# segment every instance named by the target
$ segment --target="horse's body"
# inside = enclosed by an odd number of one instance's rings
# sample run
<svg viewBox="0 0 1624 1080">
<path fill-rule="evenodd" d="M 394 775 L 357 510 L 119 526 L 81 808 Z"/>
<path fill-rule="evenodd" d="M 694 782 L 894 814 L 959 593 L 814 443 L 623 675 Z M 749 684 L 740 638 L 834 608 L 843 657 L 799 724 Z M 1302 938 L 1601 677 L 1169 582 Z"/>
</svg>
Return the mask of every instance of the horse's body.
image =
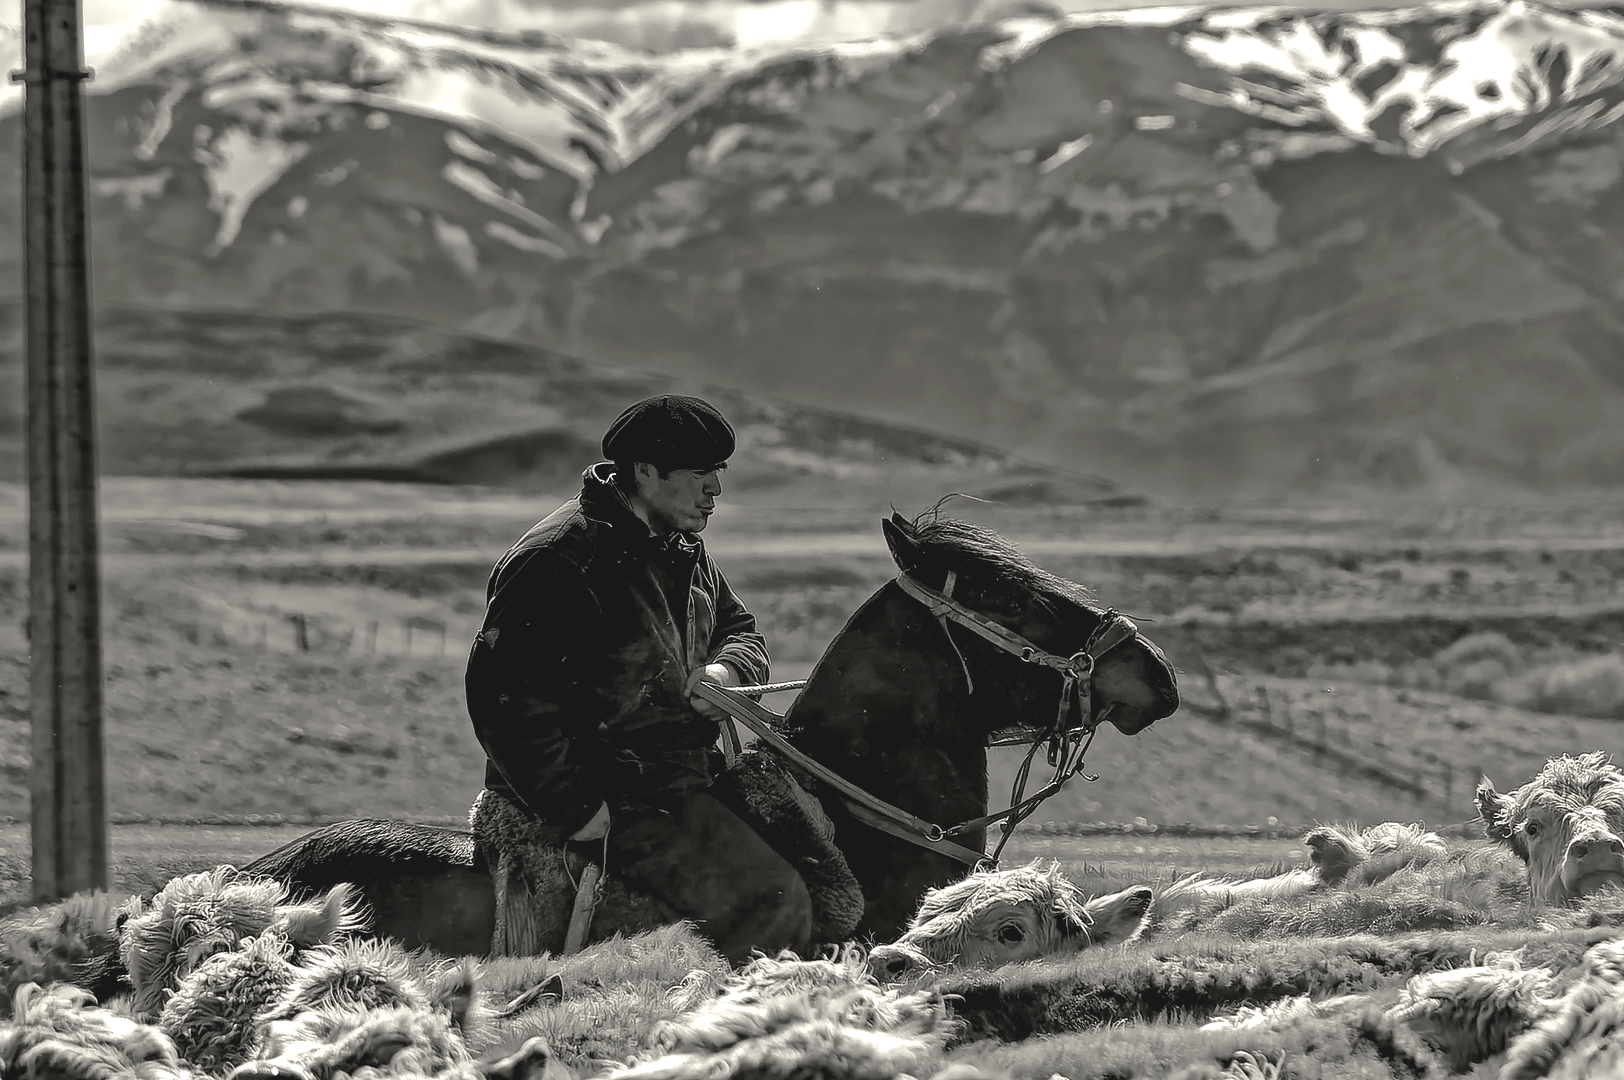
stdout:
<svg viewBox="0 0 1624 1080">
<path fill-rule="evenodd" d="M 341 821 L 304 835 L 243 867 L 245 871 L 276 878 L 299 890 L 323 891 L 341 883 L 352 883 L 370 912 L 370 929 L 380 937 L 395 937 L 409 948 L 428 946 L 447 955 L 483 955 L 489 950 L 495 926 L 495 892 L 492 876 L 478 853 L 471 832 L 374 818 Z"/>
<path fill-rule="evenodd" d="M 1053 725 L 1063 682 L 1059 673 L 1019 660 L 977 635 L 949 629 L 893 581 L 863 603 L 817 664 L 783 724 L 794 747 L 878 798 L 944 827 L 979 817 L 988 811 L 986 747 L 992 733 L 1018 727 L 1039 733 Z M 373 909 L 373 932 L 456 955 L 486 953 L 495 923 L 492 876 L 468 833 L 383 821 L 346 821 L 307 835 L 244 867 L 306 889 L 353 882 Z M 1061 657 L 1077 653 L 1106 620 L 1077 586 L 1038 570 L 998 535 L 945 518 L 912 525 L 896 516 L 882 523 L 894 559 L 903 573 L 934 590 L 948 589 L 965 606 Z M 817 792 L 835 825 L 837 841 L 862 889 L 866 907 L 856 933 L 888 941 L 902 931 L 924 893 L 967 873 L 964 863 L 864 825 L 827 792 Z M 1176 710 L 1178 697 L 1173 669 L 1156 646 L 1137 635 L 1105 654 L 1093 667 L 1090 723 L 1106 720 L 1130 735 Z M 617 890 L 610 866 L 605 897 L 593 920 L 592 940 L 646 930 L 677 917 L 649 899 Z M 958 844 L 981 851 L 986 830 L 976 827 L 952 837 Z M 543 898 L 549 920 L 567 919 L 570 898 Z"/>
</svg>

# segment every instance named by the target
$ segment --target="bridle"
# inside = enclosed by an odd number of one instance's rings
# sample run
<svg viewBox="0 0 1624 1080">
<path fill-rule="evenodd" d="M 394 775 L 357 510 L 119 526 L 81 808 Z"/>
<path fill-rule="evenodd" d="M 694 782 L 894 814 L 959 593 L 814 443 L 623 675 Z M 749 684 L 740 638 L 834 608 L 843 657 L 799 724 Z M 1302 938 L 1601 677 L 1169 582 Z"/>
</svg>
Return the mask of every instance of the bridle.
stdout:
<svg viewBox="0 0 1624 1080">
<path fill-rule="evenodd" d="M 974 694 L 974 685 L 968 664 L 951 635 L 949 620 L 962 625 L 1025 662 L 1052 669 L 1061 674 L 1063 682 L 1057 715 L 1048 732 L 1056 735 L 1067 730 L 1066 719 L 1074 708 L 1078 713 L 1080 727 L 1091 727 L 1092 676 L 1096 662 L 1113 648 L 1137 636 L 1137 628 L 1133 622 L 1112 608 L 1103 613 L 1100 622 L 1079 651 L 1066 658 L 1047 652 L 1013 631 L 952 599 L 957 577 L 956 572 L 948 571 L 941 592 L 930 589 L 904 572 L 895 579 L 904 592 L 927 607 L 940 623 L 963 668 L 969 693 Z"/>
<path fill-rule="evenodd" d="M 951 634 L 950 621 L 961 625 L 1025 662 L 1057 671 L 1063 679 L 1055 719 L 1032 743 L 1017 773 L 1011 794 L 1011 805 L 1004 810 L 960 823 L 943 832 L 951 836 L 1003 821 L 1000 838 L 994 852 L 976 865 L 996 864 L 1015 827 L 1075 775 L 1081 774 L 1088 783 L 1099 778 L 1080 771 L 1099 724 L 1092 717 L 1092 677 L 1098 660 L 1114 648 L 1137 637 L 1137 626 L 1114 609 L 1107 609 L 1081 649 L 1066 658 L 1042 649 L 1022 636 L 951 598 L 958 575 L 948 570 L 941 592 L 929 589 L 905 572 L 895 579 L 904 592 L 927 607 L 938 620 L 964 670 L 968 693 L 975 693 L 968 663 Z M 1047 763 L 1056 770 L 1050 782 L 1032 796 L 1023 798 L 1035 751 L 1047 741 Z M 1075 711 L 1077 723 L 1067 723 Z"/>
<path fill-rule="evenodd" d="M 1081 649 L 1068 657 L 1048 652 L 1017 633 L 951 598 L 958 575 L 948 571 L 941 592 L 927 587 L 904 570 L 894 580 L 904 593 L 925 606 L 941 625 L 964 671 L 969 694 L 975 691 L 969 666 L 948 625 L 956 622 L 1026 663 L 1055 670 L 1063 681 L 1055 718 L 1033 741 L 1016 776 L 1009 808 L 943 828 L 875 797 L 788 744 L 773 728 L 772 722 L 784 719 L 746 695 L 801 688 L 806 680 L 762 686 L 729 688 L 700 682 L 695 691 L 752 730 L 766 744 L 838 792 L 854 818 L 898 838 L 949 856 L 975 869 L 994 868 L 1014 828 L 1081 770 L 1099 723 L 1092 716 L 1092 678 L 1098 661 L 1111 650 L 1138 637 L 1136 624 L 1113 609 L 1107 610 Z M 990 856 L 954 842 L 952 837 L 1002 821 L 1001 838 Z M 1024 794 L 1036 749 L 1048 743 L 1048 763 L 1056 770 L 1050 782 L 1030 797 Z M 738 750 L 737 734 L 728 724 L 729 757 Z M 1099 777 L 1080 773 L 1090 783 Z M 991 744 L 1013 745 L 1022 739 Z"/>
</svg>

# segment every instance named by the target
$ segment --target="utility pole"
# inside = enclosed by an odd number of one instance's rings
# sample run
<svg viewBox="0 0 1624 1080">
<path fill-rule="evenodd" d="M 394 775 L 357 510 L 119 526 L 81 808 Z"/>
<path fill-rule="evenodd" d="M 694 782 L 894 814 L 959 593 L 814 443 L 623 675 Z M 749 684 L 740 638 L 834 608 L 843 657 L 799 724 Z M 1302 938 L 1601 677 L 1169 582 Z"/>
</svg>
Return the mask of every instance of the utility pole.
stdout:
<svg viewBox="0 0 1624 1080">
<path fill-rule="evenodd" d="M 30 699 L 32 733 L 31 812 L 33 899 L 43 903 L 83 890 L 109 888 L 108 815 L 105 794 L 97 475 L 85 183 L 86 156 L 82 83 L 91 74 L 84 69 L 80 0 L 23 0 L 25 68 L 10 77 L 25 84 L 23 205 L 26 290 L 26 350 L 30 591 L 29 595 Z"/>
</svg>

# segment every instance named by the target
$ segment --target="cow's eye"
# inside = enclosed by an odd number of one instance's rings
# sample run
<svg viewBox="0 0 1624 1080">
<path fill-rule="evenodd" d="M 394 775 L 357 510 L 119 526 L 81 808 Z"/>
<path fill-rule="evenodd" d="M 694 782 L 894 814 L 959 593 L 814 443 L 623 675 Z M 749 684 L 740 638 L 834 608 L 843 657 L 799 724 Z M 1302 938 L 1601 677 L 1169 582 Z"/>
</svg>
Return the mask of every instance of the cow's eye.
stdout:
<svg viewBox="0 0 1624 1080">
<path fill-rule="evenodd" d="M 1539 822 L 1531 820 L 1526 823 L 1524 827 L 1525 835 L 1530 838 L 1537 837 L 1542 829 Z"/>
<path fill-rule="evenodd" d="M 1020 945 L 1025 939 L 1025 932 L 1019 925 L 1011 924 L 1001 928 L 998 933 L 998 938 L 1001 943 L 1011 946 Z"/>
</svg>

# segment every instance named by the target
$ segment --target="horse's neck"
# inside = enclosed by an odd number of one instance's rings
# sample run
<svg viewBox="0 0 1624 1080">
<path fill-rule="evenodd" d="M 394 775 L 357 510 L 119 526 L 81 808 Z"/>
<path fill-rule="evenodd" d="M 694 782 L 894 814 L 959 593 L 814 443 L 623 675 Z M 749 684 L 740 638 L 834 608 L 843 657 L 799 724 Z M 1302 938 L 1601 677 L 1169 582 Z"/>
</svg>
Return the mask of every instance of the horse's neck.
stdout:
<svg viewBox="0 0 1624 1080">
<path fill-rule="evenodd" d="M 987 797 L 985 735 L 965 690 L 963 670 L 944 633 L 924 609 L 889 585 L 859 609 L 820 660 L 787 716 L 797 747 L 869 793 L 945 826 L 985 813 Z"/>
</svg>

